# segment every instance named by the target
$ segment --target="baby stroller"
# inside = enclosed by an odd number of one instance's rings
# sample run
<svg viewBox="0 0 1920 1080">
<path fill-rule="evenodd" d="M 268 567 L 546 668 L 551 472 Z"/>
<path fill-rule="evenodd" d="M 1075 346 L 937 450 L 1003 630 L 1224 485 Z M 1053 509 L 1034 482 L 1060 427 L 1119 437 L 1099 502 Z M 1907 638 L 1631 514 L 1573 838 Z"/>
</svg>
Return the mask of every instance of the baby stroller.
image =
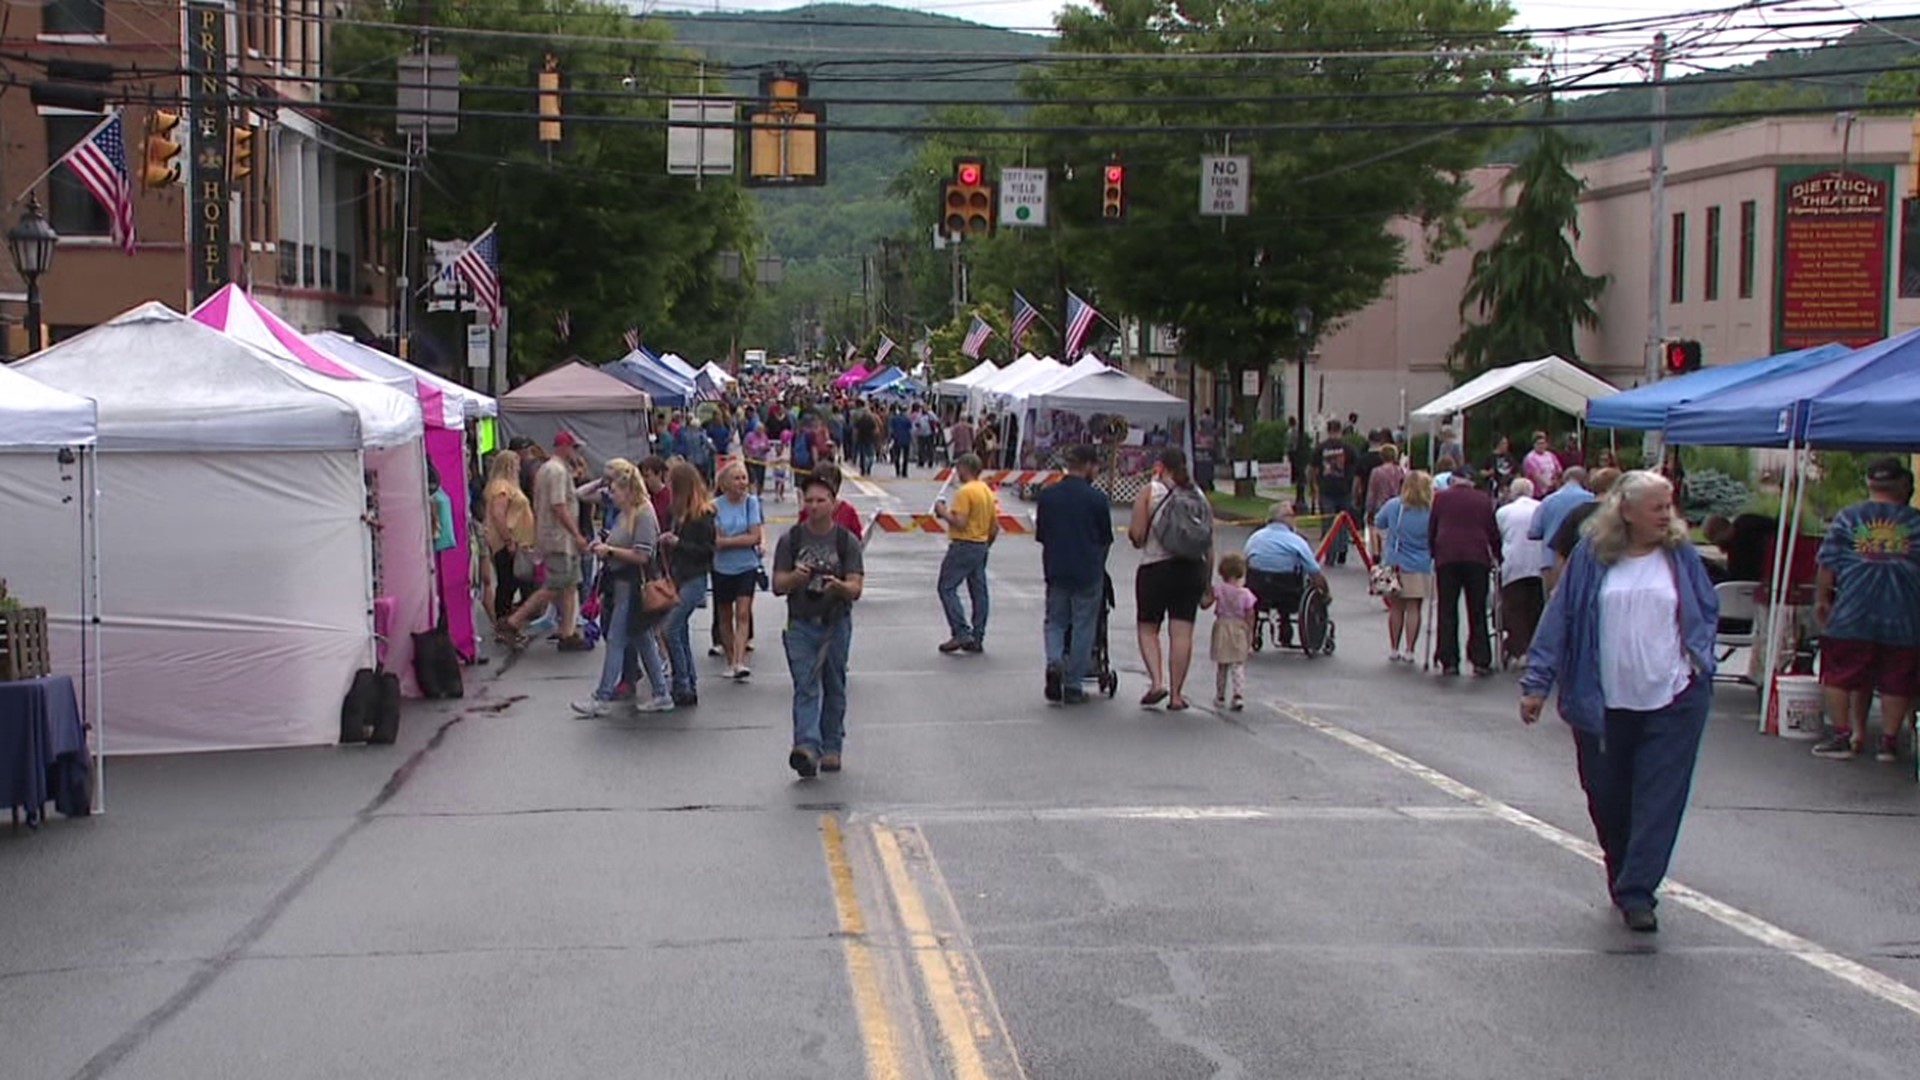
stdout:
<svg viewBox="0 0 1920 1080">
<path fill-rule="evenodd" d="M 1103 594 L 1101 602 L 1097 609 L 1095 628 L 1090 657 L 1089 675 L 1093 678 L 1099 692 L 1111 699 L 1117 692 L 1117 675 L 1111 665 L 1109 643 L 1109 613 L 1116 605 L 1114 586 L 1110 575 L 1103 574 Z M 1072 630 L 1069 626 L 1066 636 L 1067 650 L 1072 651 Z"/>
<path fill-rule="evenodd" d="M 1325 590 L 1311 584 L 1303 571 L 1277 574 L 1249 569 L 1247 585 L 1256 596 L 1255 617 L 1252 647 L 1258 653 L 1270 642 L 1277 649 L 1299 648 L 1308 658 L 1332 654 L 1336 647 L 1336 628 L 1330 614 L 1330 598 Z"/>
</svg>

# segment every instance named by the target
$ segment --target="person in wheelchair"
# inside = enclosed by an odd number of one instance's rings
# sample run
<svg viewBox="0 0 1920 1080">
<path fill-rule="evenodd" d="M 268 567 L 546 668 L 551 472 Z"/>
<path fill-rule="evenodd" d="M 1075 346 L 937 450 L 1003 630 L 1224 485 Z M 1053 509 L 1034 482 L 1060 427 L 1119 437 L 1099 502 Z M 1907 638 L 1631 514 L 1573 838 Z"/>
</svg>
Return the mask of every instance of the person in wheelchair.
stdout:
<svg viewBox="0 0 1920 1080">
<path fill-rule="evenodd" d="M 1289 647 L 1293 637 L 1292 616 L 1300 608 L 1305 588 L 1310 586 L 1330 596 L 1328 582 L 1309 542 L 1295 530 L 1296 508 L 1291 502 L 1274 503 L 1268 524 L 1250 536 L 1242 549 L 1249 566 L 1247 586 L 1256 596 L 1259 611 L 1273 611 L 1278 617 L 1280 646 Z"/>
</svg>

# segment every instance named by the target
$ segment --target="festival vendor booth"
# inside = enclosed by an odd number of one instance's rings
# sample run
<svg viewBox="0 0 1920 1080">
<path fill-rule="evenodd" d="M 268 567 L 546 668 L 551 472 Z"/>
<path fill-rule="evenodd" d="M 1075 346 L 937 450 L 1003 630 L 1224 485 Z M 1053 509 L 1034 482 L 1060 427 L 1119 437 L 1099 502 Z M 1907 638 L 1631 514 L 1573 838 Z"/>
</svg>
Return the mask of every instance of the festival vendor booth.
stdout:
<svg viewBox="0 0 1920 1080">
<path fill-rule="evenodd" d="M 373 664 L 374 565 L 367 521 L 371 507 L 365 460 L 368 431 L 349 384 L 296 369 L 157 303 L 146 304 L 17 364 L 17 372 L 98 403 L 101 488 L 113 492 L 112 508 L 98 520 L 98 560 L 113 587 L 102 594 L 99 612 L 103 720 L 115 754 L 218 750 L 334 743 L 339 735 L 341 705 L 356 670 Z M 9 568 L 20 580 L 46 582 L 48 606 L 58 605 L 55 650 L 77 655 L 75 598 L 83 589 L 71 553 L 75 530 L 69 507 L 10 507 L 5 517 Z"/>
<path fill-rule="evenodd" d="M 716 362 L 711 361 L 698 370 L 697 381 L 699 386 L 717 396 L 729 389 L 739 380 Z"/>
<path fill-rule="evenodd" d="M 492 398 L 358 342 L 343 334 L 330 331 L 306 335 L 306 341 L 346 368 L 370 378 L 409 380 L 425 421 L 425 450 L 453 504 L 454 545 L 437 553 L 436 566 L 442 594 L 450 600 L 446 605 L 449 635 L 459 655 L 470 662 L 478 653 L 472 603 L 452 600 L 472 596 L 469 520 L 464 504 L 467 478 L 473 465 L 467 432 L 475 425 L 497 414 L 497 404 Z"/>
<path fill-rule="evenodd" d="M 694 402 L 698 389 L 691 383 L 684 381 L 654 358 L 639 349 L 622 358 L 602 366 L 599 370 L 646 394 L 654 406 L 675 409 L 686 408 Z"/>
<path fill-rule="evenodd" d="M 1913 330 L 1813 364 L 1755 379 L 1703 400 L 1670 408 L 1665 425 L 1666 440 L 1677 445 L 1719 445 L 1787 449 L 1789 462 L 1773 562 L 1766 626 L 1779 629 L 1766 633 L 1767 658 L 1761 673 L 1763 727 L 1773 706 L 1774 678 L 1782 646 L 1793 647 L 1788 629 L 1803 622 L 1804 609 L 1810 602 L 1811 557 L 1807 548 L 1819 541 L 1790 527 L 1803 514 L 1810 450 L 1902 450 L 1918 445 L 1910 419 L 1901 424 L 1902 409 L 1911 418 L 1920 376 L 1920 330 Z"/>
<path fill-rule="evenodd" d="M 1185 447 L 1188 403 L 1124 372 L 1101 365 L 1102 371 L 1087 371 L 1027 399 L 1022 465 L 1032 468 L 1054 468 L 1059 454 L 1071 445 L 1090 444 L 1100 447 L 1105 468 L 1098 484 L 1117 504 L 1133 500 L 1151 473 L 1153 454 L 1168 447 Z"/>
<path fill-rule="evenodd" d="M 653 358 L 656 363 L 670 372 L 681 381 L 690 384 L 698 384 L 698 370 L 678 355 L 668 351 Z"/>
<path fill-rule="evenodd" d="M 968 400 L 974 386 L 997 373 L 1000 369 L 993 361 L 983 359 L 972 369 L 954 378 L 935 382 L 933 386 L 933 392 L 937 398 L 957 399 L 963 401 Z"/>
<path fill-rule="evenodd" d="M 1589 427 L 1649 431 L 1663 430 L 1670 408 L 1709 398 L 1721 392 L 1760 379 L 1815 366 L 1851 351 L 1844 345 L 1831 344 L 1724 365 L 1703 368 L 1684 375 L 1664 379 L 1606 397 L 1590 400 L 1585 418 Z"/>
<path fill-rule="evenodd" d="M 580 361 L 570 361 L 533 378 L 499 399 L 501 424 L 509 437 L 524 436 L 549 447 L 558 431 L 566 430 L 577 438 L 591 470 L 598 473 L 609 459 L 621 457 L 638 463 L 650 454 L 648 415 L 652 403 L 647 393 Z"/>
<path fill-rule="evenodd" d="M 48 646 L 62 645 L 38 667 L 31 664 L 38 641 L 9 640 L 11 664 L 0 666 L 0 727 L 0 804 L 27 808 L 29 822 L 36 820 L 50 798 L 47 775 L 65 757 L 92 770 L 92 805 L 63 805 L 63 812 L 73 814 L 104 809 L 102 754 L 104 731 L 100 687 L 98 546 L 97 407 L 93 400 L 50 387 L 0 365 L 0 524 L 0 582 L 8 582 L 12 596 L 29 607 L 47 609 Z M 46 533 L 50 550 L 30 550 L 27 534 L 15 532 L 15 522 Z M 52 595 L 55 584 L 26 560 L 62 563 L 56 576 L 63 594 Z M 27 636 L 30 629 L 24 611 L 7 633 Z M 90 742 L 82 716 L 93 730 Z"/>
<path fill-rule="evenodd" d="M 408 374 L 375 374 L 344 365 L 308 342 L 302 334 L 237 286 L 227 285 L 191 312 L 190 317 L 301 371 L 328 380 L 361 414 L 367 470 L 376 520 L 374 628 L 380 640 L 379 658 L 386 669 L 397 674 L 404 697 L 421 696 L 413 665 L 414 635 L 438 626 L 442 586 L 432 540 L 435 512 L 428 485 L 424 411 L 416 396 L 415 380 Z M 464 473 L 455 471 L 448 496 L 464 491 Z M 471 604 L 450 604 L 449 608 L 470 608 Z"/>
<path fill-rule="evenodd" d="M 891 365 L 871 375 L 860 387 L 862 393 L 882 393 L 910 381 L 906 372 L 897 366 Z"/>
<path fill-rule="evenodd" d="M 1467 413 L 1475 406 L 1510 390 L 1520 391 L 1584 422 L 1590 401 L 1619 393 L 1617 388 L 1573 363 L 1557 356 L 1550 355 L 1539 359 L 1490 370 L 1419 407 L 1410 414 L 1411 420 L 1434 427 L 1454 415 Z M 1429 440 L 1429 458 L 1436 452 L 1437 440 Z"/>
<path fill-rule="evenodd" d="M 857 364 L 835 378 L 832 384 L 833 388 L 843 390 L 855 388 L 874 374 L 862 364 Z"/>
</svg>

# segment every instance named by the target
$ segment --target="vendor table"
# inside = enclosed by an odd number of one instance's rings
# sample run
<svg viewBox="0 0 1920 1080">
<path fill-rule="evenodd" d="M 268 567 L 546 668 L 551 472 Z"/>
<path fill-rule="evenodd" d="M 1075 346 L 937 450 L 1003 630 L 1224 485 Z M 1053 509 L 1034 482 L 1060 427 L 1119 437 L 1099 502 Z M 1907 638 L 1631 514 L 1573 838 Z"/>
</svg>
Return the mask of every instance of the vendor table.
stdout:
<svg viewBox="0 0 1920 1080">
<path fill-rule="evenodd" d="M 29 826 L 36 826 L 43 818 L 49 795 L 49 772 L 55 768 L 88 767 L 87 735 L 81 721 L 72 679 L 68 676 L 52 676 L 44 678 L 0 683 L 0 797 L 15 814 L 24 807 Z M 59 807 L 70 815 L 86 814 L 88 808 L 84 805 Z"/>
</svg>

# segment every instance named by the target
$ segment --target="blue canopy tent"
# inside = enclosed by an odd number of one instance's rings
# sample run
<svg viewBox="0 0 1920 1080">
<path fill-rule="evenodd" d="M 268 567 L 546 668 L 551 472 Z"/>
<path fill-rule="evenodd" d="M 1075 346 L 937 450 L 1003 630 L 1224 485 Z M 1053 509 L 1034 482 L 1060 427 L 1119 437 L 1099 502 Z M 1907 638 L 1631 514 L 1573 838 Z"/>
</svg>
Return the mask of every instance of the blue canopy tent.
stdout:
<svg viewBox="0 0 1920 1080">
<path fill-rule="evenodd" d="M 669 408 L 685 408 L 694 398 L 693 387 L 672 377 L 666 370 L 648 364 L 635 353 L 602 366 L 602 370 L 629 385 L 648 393 L 654 405 Z"/>
<path fill-rule="evenodd" d="M 1818 364 L 1749 381 L 1706 399 L 1682 404 L 1669 410 L 1665 432 L 1668 441 L 1676 444 L 1787 448 L 1809 446 L 1807 427 L 1810 403 L 1819 397 L 1861 387 L 1911 379 L 1920 373 L 1920 330 L 1915 330 L 1863 347 Z"/>
<path fill-rule="evenodd" d="M 860 389 L 864 392 L 872 393 L 894 388 L 897 384 L 907 381 L 908 377 L 904 371 L 897 366 L 890 366 L 871 377 L 861 384 Z"/>
<path fill-rule="evenodd" d="M 1811 399 L 1805 411 L 1804 442 L 1815 449 L 1877 451 L 1920 451 L 1920 426 L 1915 420 L 1920 411 L 1920 342 L 1914 342 L 1904 349 L 1891 351 L 1864 367 L 1857 373 Z M 1911 340 L 1917 331 L 1901 336 Z M 1879 348 L 1871 345 L 1861 353 Z"/>
<path fill-rule="evenodd" d="M 1850 351 L 1843 345 L 1831 344 L 1709 368 L 1590 401 L 1587 408 L 1588 426 L 1643 431 L 1662 430 L 1671 408 L 1708 399 L 1721 392 L 1765 378 L 1822 364 Z"/>
</svg>

